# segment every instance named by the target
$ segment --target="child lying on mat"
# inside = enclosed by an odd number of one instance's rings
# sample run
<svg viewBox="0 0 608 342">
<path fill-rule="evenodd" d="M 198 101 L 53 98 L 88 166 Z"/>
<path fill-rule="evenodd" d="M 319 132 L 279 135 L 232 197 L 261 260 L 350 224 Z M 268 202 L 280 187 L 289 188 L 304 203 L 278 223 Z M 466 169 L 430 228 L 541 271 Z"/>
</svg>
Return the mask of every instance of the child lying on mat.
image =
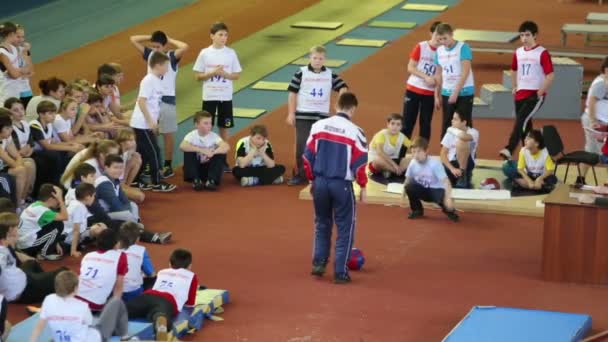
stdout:
<svg viewBox="0 0 608 342">
<path fill-rule="evenodd" d="M 401 131 L 403 118 L 401 114 L 393 113 L 388 116 L 387 121 L 387 127 L 376 133 L 373 138 L 370 144 L 371 147 L 368 153 L 369 165 L 369 169 L 372 175 L 382 175 L 387 179 L 393 176 L 403 176 L 404 173 L 409 163 L 409 158 L 406 158 L 407 149 L 411 146 L 411 141 Z"/>
<path fill-rule="evenodd" d="M 254 125 L 250 131 L 250 135 L 239 140 L 236 146 L 236 165 L 233 169 L 233 174 L 237 180 L 239 180 L 242 186 L 247 186 L 275 184 L 279 184 L 283 183 L 283 175 L 285 171 L 285 166 L 276 164 L 274 160 L 274 154 L 272 146 L 268 140 L 268 132 L 266 127 L 262 125 Z"/>
<path fill-rule="evenodd" d="M 170 268 L 159 271 L 155 282 L 153 288 L 134 298 L 127 303 L 127 309 L 130 318 L 144 318 L 154 323 L 154 329 L 157 341 L 167 341 L 168 331 L 171 331 L 173 318 L 183 309 L 184 305 L 189 306 L 195 306 L 196 296 L 198 288 L 198 280 L 196 274 L 191 271 L 192 255 L 190 251 L 183 249 L 175 249 L 170 256 Z"/>
<path fill-rule="evenodd" d="M 546 193 L 551 192 L 554 188 L 557 182 L 556 176 L 554 175 L 555 165 L 544 145 L 544 139 L 540 130 L 531 130 L 525 138 L 524 146 L 520 151 L 517 166 L 517 174 L 513 176 L 514 187 L 518 187 L 529 190 L 535 190 L 539 192 Z"/>
<path fill-rule="evenodd" d="M 77 275 L 71 271 L 61 271 L 55 279 L 55 289 L 56 293 L 48 295 L 44 300 L 40 313 L 40 318 L 34 329 L 30 341 L 37 342 L 47 322 L 50 329 L 54 334 L 52 339 L 56 342 L 77 341 L 97 342 L 108 341 L 111 336 L 120 336 L 126 339 L 128 331 L 128 318 L 125 304 L 118 298 L 110 299 L 99 316 L 97 323 L 93 326 L 93 318 L 90 310 L 86 303 L 76 298 L 75 295 L 78 289 L 79 280 Z"/>
</svg>

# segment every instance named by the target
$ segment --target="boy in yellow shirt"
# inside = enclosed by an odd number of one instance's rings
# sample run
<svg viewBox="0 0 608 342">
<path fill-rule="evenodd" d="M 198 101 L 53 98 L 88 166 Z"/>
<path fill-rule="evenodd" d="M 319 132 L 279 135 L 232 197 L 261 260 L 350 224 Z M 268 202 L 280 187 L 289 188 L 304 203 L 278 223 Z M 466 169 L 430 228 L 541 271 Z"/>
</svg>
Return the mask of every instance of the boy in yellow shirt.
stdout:
<svg viewBox="0 0 608 342">
<path fill-rule="evenodd" d="M 403 118 L 401 114 L 393 113 L 388 116 L 387 121 L 387 127 L 381 130 L 375 134 L 370 144 L 370 148 L 368 153 L 369 167 L 372 176 L 381 174 L 386 179 L 393 177 L 403 177 L 411 158 L 406 158 L 407 149 L 411 146 L 411 142 L 401 131 Z"/>
<path fill-rule="evenodd" d="M 557 182 L 556 176 L 554 175 L 555 165 L 544 145 L 544 140 L 540 130 L 533 130 L 528 133 L 525 139 L 524 147 L 520 151 L 518 159 L 517 168 L 518 174 L 513 178 L 514 186 L 529 190 L 533 190 L 543 193 L 551 192 L 554 188 Z"/>
</svg>

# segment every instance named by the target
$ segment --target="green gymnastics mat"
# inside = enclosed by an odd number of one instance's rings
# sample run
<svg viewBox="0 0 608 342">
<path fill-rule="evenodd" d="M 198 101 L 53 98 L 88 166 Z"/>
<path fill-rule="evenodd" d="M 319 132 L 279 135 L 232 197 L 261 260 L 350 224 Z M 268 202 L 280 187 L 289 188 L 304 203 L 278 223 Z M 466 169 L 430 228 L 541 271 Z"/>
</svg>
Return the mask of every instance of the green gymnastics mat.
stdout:
<svg viewBox="0 0 608 342">
<path fill-rule="evenodd" d="M 448 5 L 436 4 L 428 4 L 408 3 L 401 8 L 404 10 L 419 11 L 423 11 L 440 12 L 445 11 L 448 7 Z"/>
<path fill-rule="evenodd" d="M 234 108 L 233 111 L 234 117 L 245 118 L 254 119 L 265 113 L 267 110 L 263 109 L 251 108 Z"/>
<path fill-rule="evenodd" d="M 348 62 L 345 60 L 326 59 L 324 65 L 327 67 L 333 68 L 337 68 L 342 66 Z M 292 62 L 291 64 L 304 66 L 309 64 L 309 58 L 303 57 Z"/>
<path fill-rule="evenodd" d="M 250 88 L 260 90 L 287 91 L 289 84 L 288 82 L 278 82 L 264 81 L 260 81 L 256 83 Z"/>
<path fill-rule="evenodd" d="M 302 21 L 291 24 L 291 27 L 295 28 L 318 29 L 331 30 L 335 30 L 343 26 L 343 22 L 332 22 L 312 21 Z"/>
<path fill-rule="evenodd" d="M 345 38 L 340 40 L 335 44 L 340 45 L 349 46 L 372 47 L 380 47 L 384 46 L 387 42 L 386 40 L 366 39 L 349 38 Z"/>
<path fill-rule="evenodd" d="M 412 29 L 418 25 L 414 22 L 391 21 L 377 20 L 373 20 L 375 21 L 371 21 L 368 25 L 369 27 L 386 28 Z"/>
</svg>

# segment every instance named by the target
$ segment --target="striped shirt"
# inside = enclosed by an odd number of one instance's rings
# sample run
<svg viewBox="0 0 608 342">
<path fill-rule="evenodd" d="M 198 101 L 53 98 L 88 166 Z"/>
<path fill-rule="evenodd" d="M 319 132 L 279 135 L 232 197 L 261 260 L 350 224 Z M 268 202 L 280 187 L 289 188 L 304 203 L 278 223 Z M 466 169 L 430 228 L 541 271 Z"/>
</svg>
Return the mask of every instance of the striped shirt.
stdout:
<svg viewBox="0 0 608 342">
<path fill-rule="evenodd" d="M 296 72 L 291 81 L 288 88 L 289 91 L 298 95 L 296 111 L 296 119 L 317 120 L 328 117 L 329 113 L 330 99 L 330 94 L 331 90 L 338 91 L 343 88 L 347 88 L 347 84 L 339 76 L 330 69 L 323 66 L 319 72 L 315 72 L 310 63 L 308 66 L 302 67 Z"/>
</svg>

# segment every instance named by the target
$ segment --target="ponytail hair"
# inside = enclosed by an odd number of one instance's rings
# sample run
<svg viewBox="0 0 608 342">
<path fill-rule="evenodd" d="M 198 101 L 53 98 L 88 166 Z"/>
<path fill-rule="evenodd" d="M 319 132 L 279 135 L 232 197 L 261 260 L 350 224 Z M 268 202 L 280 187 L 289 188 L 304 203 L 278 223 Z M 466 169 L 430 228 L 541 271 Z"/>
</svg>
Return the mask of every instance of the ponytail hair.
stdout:
<svg viewBox="0 0 608 342">
<path fill-rule="evenodd" d="M 0 39 L 4 40 L 5 39 L 12 33 L 16 33 L 17 29 L 17 25 L 11 22 L 5 22 L 1 24 L 0 25 Z"/>
<path fill-rule="evenodd" d="M 79 165 L 85 161 L 92 158 L 99 158 L 100 155 L 104 154 L 108 154 L 108 151 L 113 148 L 119 149 L 119 145 L 115 141 L 107 139 L 103 139 L 105 140 L 96 141 L 90 144 L 86 151 L 79 159 L 79 160 L 66 170 L 62 176 L 60 182 L 63 184 L 70 182 L 73 178 L 74 172 Z"/>
</svg>

